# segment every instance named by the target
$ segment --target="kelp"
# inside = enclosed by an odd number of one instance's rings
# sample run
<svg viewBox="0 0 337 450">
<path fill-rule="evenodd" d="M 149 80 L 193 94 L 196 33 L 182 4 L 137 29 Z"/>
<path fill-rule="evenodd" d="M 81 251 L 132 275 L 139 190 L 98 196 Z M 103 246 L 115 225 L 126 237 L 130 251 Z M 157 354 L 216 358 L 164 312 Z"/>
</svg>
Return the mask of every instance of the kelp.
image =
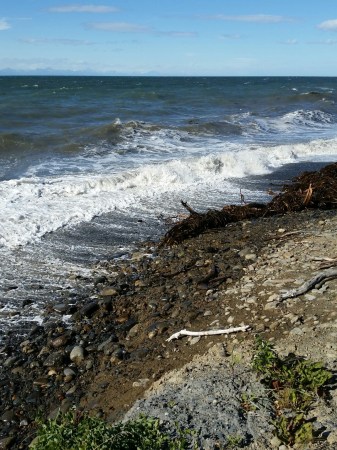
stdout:
<svg viewBox="0 0 337 450">
<path fill-rule="evenodd" d="M 171 245 L 182 242 L 186 239 L 196 236 L 210 229 L 222 228 L 231 223 L 244 220 L 248 220 L 276 215 L 285 214 L 289 212 L 301 211 L 305 209 L 337 209 L 337 162 L 326 166 L 318 171 L 308 172 L 304 172 L 292 180 L 291 184 L 285 184 L 279 193 L 274 196 L 271 201 L 265 204 L 252 203 L 237 205 L 226 205 L 220 210 L 210 210 L 205 213 L 199 213 L 193 210 L 187 203 L 182 201 L 183 206 L 189 211 L 190 215 L 172 226 L 165 235 L 160 245 Z"/>
</svg>

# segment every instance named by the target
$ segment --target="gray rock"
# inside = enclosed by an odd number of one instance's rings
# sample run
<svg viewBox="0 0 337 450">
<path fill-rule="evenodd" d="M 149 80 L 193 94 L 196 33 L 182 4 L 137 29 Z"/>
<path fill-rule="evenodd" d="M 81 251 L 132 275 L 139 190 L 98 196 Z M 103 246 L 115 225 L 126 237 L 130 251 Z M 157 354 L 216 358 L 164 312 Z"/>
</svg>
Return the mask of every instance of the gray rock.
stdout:
<svg viewBox="0 0 337 450">
<path fill-rule="evenodd" d="M 100 292 L 100 296 L 105 297 L 110 297 L 118 295 L 118 290 L 113 287 L 106 287 Z"/>
<path fill-rule="evenodd" d="M 76 364 L 80 364 L 84 359 L 84 351 L 83 347 L 79 346 L 74 346 L 69 356 L 71 361 L 75 362 Z"/>
<path fill-rule="evenodd" d="M 14 437 L 13 436 L 9 436 L 2 439 L 0 439 L 0 450 L 5 450 L 10 448 L 13 441 L 14 441 Z"/>
<path fill-rule="evenodd" d="M 191 365 L 187 370 L 183 369 L 178 374 L 159 382 L 155 389 L 150 389 L 144 399 L 137 401 L 123 419 L 128 420 L 138 416 L 140 412 L 160 419 L 166 428 L 173 434 L 177 422 L 182 429 L 189 429 L 193 431 L 198 439 L 198 448 L 211 449 L 215 448 L 216 442 L 220 442 L 225 446 L 228 442 L 228 437 L 241 435 L 246 446 L 252 438 L 256 441 L 270 442 L 272 438 L 271 429 L 266 430 L 271 422 L 270 409 L 270 401 L 264 387 L 240 364 L 236 365 L 235 369 L 228 363 L 222 362 L 218 365 L 206 368 Z M 258 411 L 250 411 L 247 415 L 242 413 L 242 393 L 247 396 L 254 395 L 260 399 Z M 259 448 L 265 448 L 262 444 Z"/>
<path fill-rule="evenodd" d="M 50 354 L 49 354 L 47 358 L 44 360 L 43 365 L 43 366 L 48 367 L 54 367 L 58 366 L 62 364 L 64 359 L 64 355 L 63 352 L 55 352 Z"/>
</svg>

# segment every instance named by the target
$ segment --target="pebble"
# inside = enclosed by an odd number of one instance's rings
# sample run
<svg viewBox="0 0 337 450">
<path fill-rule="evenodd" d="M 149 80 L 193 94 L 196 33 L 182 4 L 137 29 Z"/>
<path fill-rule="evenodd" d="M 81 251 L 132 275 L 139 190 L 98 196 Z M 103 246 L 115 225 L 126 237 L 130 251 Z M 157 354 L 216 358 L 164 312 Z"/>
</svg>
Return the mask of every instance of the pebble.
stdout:
<svg viewBox="0 0 337 450">
<path fill-rule="evenodd" d="M 63 313 L 65 313 L 67 311 L 68 307 L 66 304 L 62 303 L 58 304 L 55 304 L 53 307 L 54 311 L 55 311 L 62 314 Z"/>
<path fill-rule="evenodd" d="M 137 381 L 133 382 L 132 386 L 135 387 L 144 387 L 148 384 L 150 380 L 147 378 L 143 378 L 145 379 L 140 379 Z"/>
<path fill-rule="evenodd" d="M 189 339 L 189 343 L 191 346 L 196 344 L 200 341 L 201 337 L 202 336 L 194 336 L 196 337 L 192 337 Z"/>
<path fill-rule="evenodd" d="M 268 310 L 275 309 L 278 307 L 278 303 L 275 301 L 271 301 L 273 302 L 266 303 L 265 307 L 264 305 L 264 310 Z"/>
<path fill-rule="evenodd" d="M 76 364 L 80 364 L 84 359 L 84 351 L 83 347 L 79 346 L 75 346 L 71 351 L 69 356 L 71 361 L 75 362 Z"/>
<path fill-rule="evenodd" d="M 2 439 L 0 439 L 0 449 L 2 450 L 6 450 L 10 448 L 13 441 L 14 441 L 14 437 L 13 436 L 9 436 Z"/>
<path fill-rule="evenodd" d="M 56 352 L 49 354 L 49 356 L 44 360 L 43 365 L 43 366 L 48 367 L 60 366 L 63 362 L 64 356 L 63 352 Z"/>
<path fill-rule="evenodd" d="M 140 328 L 140 325 L 138 324 L 134 325 L 129 331 L 126 339 L 128 339 L 128 340 L 135 337 L 138 333 Z"/>
<path fill-rule="evenodd" d="M 302 329 L 298 327 L 296 327 L 292 329 L 289 333 L 289 334 L 294 335 L 302 335 L 303 333 Z"/>
<path fill-rule="evenodd" d="M 56 338 L 51 341 L 51 345 L 55 348 L 57 348 L 62 347 L 66 345 L 70 338 L 70 336 L 66 334 L 64 334 Z"/>
<path fill-rule="evenodd" d="M 64 380 L 65 382 L 69 382 L 73 379 L 76 374 L 75 371 L 70 368 L 65 368 L 63 372 L 65 377 Z"/>
<path fill-rule="evenodd" d="M 100 296 L 104 297 L 111 296 L 111 297 L 114 296 L 118 295 L 118 291 L 115 288 L 111 287 L 107 287 L 100 291 Z"/>
</svg>

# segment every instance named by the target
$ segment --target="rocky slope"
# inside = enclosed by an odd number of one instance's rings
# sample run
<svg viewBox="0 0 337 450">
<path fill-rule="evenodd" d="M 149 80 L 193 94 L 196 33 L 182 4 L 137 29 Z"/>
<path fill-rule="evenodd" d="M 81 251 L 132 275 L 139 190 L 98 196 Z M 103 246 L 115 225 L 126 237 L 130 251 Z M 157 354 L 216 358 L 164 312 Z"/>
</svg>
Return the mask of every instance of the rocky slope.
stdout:
<svg viewBox="0 0 337 450">
<path fill-rule="evenodd" d="M 297 298 L 278 303 L 281 291 L 297 287 L 320 271 L 321 263 L 330 264 L 337 255 L 337 217 L 335 212 L 305 211 L 300 213 L 232 224 L 223 229 L 216 229 L 172 247 L 158 249 L 150 243 L 126 260 L 106 261 L 95 266 L 91 289 L 86 300 L 75 305 L 70 299 L 61 305 L 49 305 L 44 323 L 19 342 L 15 336 L 9 336 L 0 350 L 0 377 L 1 415 L 0 448 L 26 448 L 34 434 L 34 420 L 38 412 L 51 417 L 74 406 L 86 409 L 110 421 L 120 420 L 133 405 L 130 415 L 143 411 L 160 416 L 169 425 L 176 421 L 200 434 L 200 448 L 213 448 L 220 440 L 224 445 L 229 436 L 243 436 L 242 445 L 252 449 L 283 448 L 274 436 L 270 420 L 272 416 L 271 407 L 262 387 L 252 374 L 250 366 L 253 336 L 258 333 L 275 343 L 277 350 L 284 354 L 291 352 L 322 362 L 335 372 L 337 364 L 336 332 L 337 328 L 337 279 L 328 281 Z M 313 414 L 318 427 L 324 428 L 323 441 L 312 444 L 313 448 L 337 448 L 337 416 L 335 412 L 337 399 L 331 389 L 329 400 L 318 399 Z M 250 325 L 250 331 L 231 335 L 191 338 L 186 337 L 170 342 L 165 341 L 171 334 L 181 329 L 204 330 L 243 325 Z M 240 402 L 242 391 L 257 392 L 262 401 L 258 413 L 243 414 Z M 136 403 L 148 388 L 147 400 Z"/>
</svg>

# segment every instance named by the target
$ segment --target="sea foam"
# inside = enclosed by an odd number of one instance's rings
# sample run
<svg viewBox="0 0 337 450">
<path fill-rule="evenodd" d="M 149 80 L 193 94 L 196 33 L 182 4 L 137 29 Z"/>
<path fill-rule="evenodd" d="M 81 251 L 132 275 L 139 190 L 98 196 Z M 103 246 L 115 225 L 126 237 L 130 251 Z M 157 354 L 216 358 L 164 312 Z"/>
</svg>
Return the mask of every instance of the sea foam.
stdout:
<svg viewBox="0 0 337 450">
<path fill-rule="evenodd" d="M 225 144 L 218 143 L 217 151 L 207 155 L 176 158 L 159 163 L 145 164 L 131 170 L 125 170 L 118 173 L 88 173 L 67 175 L 60 177 L 26 177 L 16 180 L 3 181 L 0 185 L 0 245 L 11 248 L 39 240 L 44 234 L 55 231 L 59 228 L 89 221 L 95 216 L 116 210 L 132 214 L 133 207 L 141 210 L 143 203 L 148 208 L 159 203 L 163 195 L 188 193 L 189 198 L 193 197 L 197 200 L 199 196 L 212 191 L 231 193 L 238 186 L 232 181 L 241 178 L 269 173 L 283 165 L 313 159 L 331 159 L 336 153 L 337 139 L 331 140 L 316 140 L 306 143 L 287 145 L 266 146 L 233 144 L 227 148 Z"/>
</svg>

